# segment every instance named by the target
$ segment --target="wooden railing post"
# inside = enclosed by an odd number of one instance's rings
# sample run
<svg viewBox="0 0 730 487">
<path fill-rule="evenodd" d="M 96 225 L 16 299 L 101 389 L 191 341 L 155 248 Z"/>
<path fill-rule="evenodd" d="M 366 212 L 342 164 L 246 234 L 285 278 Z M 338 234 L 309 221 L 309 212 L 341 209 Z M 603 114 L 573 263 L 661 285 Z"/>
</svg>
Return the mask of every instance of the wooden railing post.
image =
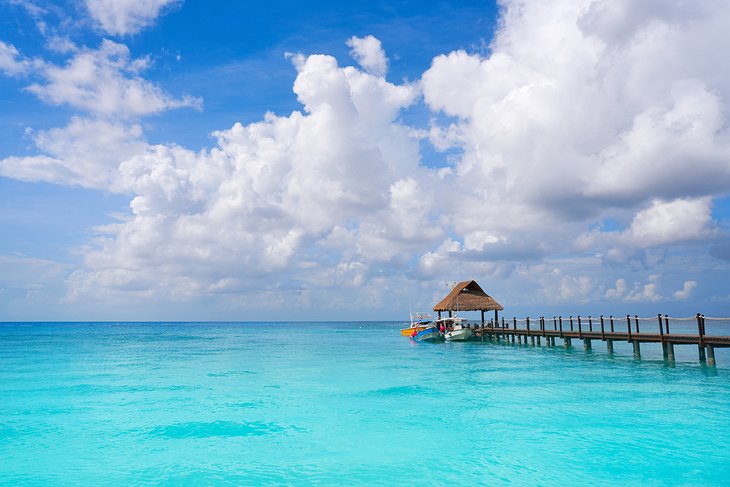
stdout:
<svg viewBox="0 0 730 487">
<path fill-rule="evenodd" d="M 707 360 L 707 365 L 711 366 L 715 366 L 716 364 L 714 352 L 714 345 L 706 344 Z M 703 336 L 707 333 L 705 328 L 706 324 L 704 315 L 701 315 L 702 327 L 702 332 Z"/>
<path fill-rule="evenodd" d="M 704 347 L 704 329 L 702 315 L 698 312 L 696 316 L 698 328 L 699 344 L 700 347 Z"/>
<path fill-rule="evenodd" d="M 560 338 L 563 338 L 563 333 L 562 320 L 562 316 L 559 316 L 559 334 Z"/>
<path fill-rule="evenodd" d="M 590 332 L 594 331 L 592 329 L 592 318 L 589 314 L 589 330 Z"/>
<path fill-rule="evenodd" d="M 610 315 L 610 325 L 611 333 L 614 333 L 614 319 L 612 315 Z"/>
<path fill-rule="evenodd" d="M 628 334 L 627 341 L 631 341 L 632 336 L 631 329 L 631 320 L 630 315 L 627 315 L 627 324 Z"/>
<path fill-rule="evenodd" d="M 701 314 L 697 312 L 696 316 L 698 329 L 698 335 L 699 341 L 698 346 L 699 362 L 706 362 L 706 356 L 704 340 L 704 332 L 703 319 Z"/>
<path fill-rule="evenodd" d="M 661 338 L 662 336 L 661 341 L 664 342 L 664 335 L 663 328 L 662 315 L 660 314 L 658 314 L 659 327 L 659 331 Z"/>
<path fill-rule="evenodd" d="M 705 327 L 705 315 L 702 315 L 702 336 L 708 335 L 707 334 L 707 330 Z"/>
<path fill-rule="evenodd" d="M 582 330 L 581 317 L 579 314 L 577 318 L 578 324 L 579 338 L 582 339 Z"/>
<path fill-rule="evenodd" d="M 672 362 L 675 360 L 674 351 L 674 343 L 670 340 L 666 341 L 667 359 Z M 670 335 L 670 331 L 668 315 L 665 314 L 664 317 L 665 323 L 665 327 L 666 335 Z"/>
<path fill-rule="evenodd" d="M 601 330 L 601 334 L 602 340 L 605 340 L 605 334 L 604 319 L 603 315 L 600 315 Z"/>
<path fill-rule="evenodd" d="M 635 319 L 636 333 L 638 334 L 640 333 L 639 324 L 639 320 L 638 315 L 635 315 Z"/>
<path fill-rule="evenodd" d="M 668 350 L 668 344 L 665 342 L 664 337 L 663 328 L 662 315 L 658 314 L 659 327 L 659 331 L 661 339 L 661 343 L 663 352 L 663 357 L 666 361 L 669 357 Z"/>
</svg>

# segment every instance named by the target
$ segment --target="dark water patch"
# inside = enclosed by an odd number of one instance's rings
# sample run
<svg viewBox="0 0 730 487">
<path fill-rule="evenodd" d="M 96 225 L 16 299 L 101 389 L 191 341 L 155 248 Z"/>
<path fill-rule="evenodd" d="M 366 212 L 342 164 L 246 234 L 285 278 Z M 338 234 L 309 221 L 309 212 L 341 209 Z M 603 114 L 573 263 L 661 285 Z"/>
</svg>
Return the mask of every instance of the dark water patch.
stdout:
<svg viewBox="0 0 730 487">
<path fill-rule="evenodd" d="M 175 439 L 221 437 L 247 437 L 266 436 L 283 432 L 287 429 L 276 423 L 270 423 L 257 421 L 247 422 L 223 421 L 222 420 L 210 422 L 188 422 L 156 427 L 150 430 L 150 434 L 154 436 Z"/>
<path fill-rule="evenodd" d="M 145 341 L 152 342 L 163 341 L 210 341 L 219 340 L 223 338 L 219 336 L 209 336 L 187 335 L 149 335 L 143 334 L 138 337 Z"/>
<path fill-rule="evenodd" d="M 235 408 L 248 409 L 253 409 L 258 408 L 263 406 L 263 401 L 259 401 L 255 402 L 249 402 L 233 403 L 231 406 Z"/>
<path fill-rule="evenodd" d="M 10 394 L 15 394 L 22 391 L 25 395 L 46 395 L 50 393 L 67 396 L 82 396 L 108 394 L 129 393 L 161 392 L 166 391 L 195 391 L 203 389 L 201 386 L 177 385 L 162 386 L 142 385 L 137 384 L 123 385 L 93 384 L 91 383 L 81 383 L 61 386 L 51 386 L 39 388 L 9 389 L 3 392 Z"/>
<path fill-rule="evenodd" d="M 258 373 L 253 371 L 247 370 L 243 370 L 241 371 L 233 371 L 215 372 L 211 372 L 206 375 L 209 377 L 228 377 L 232 376 L 251 375 L 255 375 Z"/>
<path fill-rule="evenodd" d="M 7 424 L 1 423 L 0 424 L 0 439 L 7 438 L 9 438 L 16 435 L 17 433 L 17 429 Z"/>
<path fill-rule="evenodd" d="M 368 395 L 385 396 L 400 396 L 423 395 L 437 395 L 440 393 L 433 389 L 416 385 L 408 385 L 404 386 L 399 386 L 372 390 L 367 392 Z"/>
</svg>

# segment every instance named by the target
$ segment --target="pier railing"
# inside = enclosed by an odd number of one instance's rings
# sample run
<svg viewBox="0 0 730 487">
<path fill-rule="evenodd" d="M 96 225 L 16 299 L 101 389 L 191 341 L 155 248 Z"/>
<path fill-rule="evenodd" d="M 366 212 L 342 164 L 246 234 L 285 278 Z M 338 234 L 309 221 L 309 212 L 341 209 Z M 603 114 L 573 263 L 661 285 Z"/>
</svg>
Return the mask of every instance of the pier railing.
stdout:
<svg viewBox="0 0 730 487">
<path fill-rule="evenodd" d="M 659 314 L 653 317 L 643 317 L 627 315 L 623 317 L 605 316 L 570 316 L 566 318 L 561 316 L 517 319 L 515 316 L 511 319 L 491 320 L 487 322 L 470 324 L 476 336 L 482 340 L 488 339 L 497 340 L 503 339 L 526 344 L 529 338 L 532 345 L 541 344 L 541 340 L 545 338 L 547 345 L 555 345 L 555 338 L 561 339 L 566 348 L 571 348 L 573 339 L 582 340 L 586 351 L 591 349 L 593 340 L 606 341 L 608 353 L 613 353 L 613 341 L 623 341 L 632 343 L 635 357 L 641 357 L 641 343 L 661 343 L 664 359 L 674 361 L 674 345 L 697 345 L 699 360 L 713 366 L 715 362 L 714 348 L 730 347 L 730 328 L 723 330 L 722 324 L 730 324 L 730 318 L 720 318 L 706 317 L 699 313 L 692 317 L 673 317 Z"/>
</svg>

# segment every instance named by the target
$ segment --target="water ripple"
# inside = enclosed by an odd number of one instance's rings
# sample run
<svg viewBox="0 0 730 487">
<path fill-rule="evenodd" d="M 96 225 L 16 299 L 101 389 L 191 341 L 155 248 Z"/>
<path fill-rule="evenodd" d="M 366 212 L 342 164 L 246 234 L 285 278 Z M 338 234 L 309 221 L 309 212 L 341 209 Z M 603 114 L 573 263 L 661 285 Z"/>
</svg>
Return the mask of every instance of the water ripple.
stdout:
<svg viewBox="0 0 730 487">
<path fill-rule="evenodd" d="M 247 422 L 240 422 L 219 420 L 211 422 L 194 422 L 180 423 L 162 426 L 158 426 L 150 430 L 151 436 L 176 439 L 191 438 L 224 437 L 239 437 L 266 436 L 281 433 L 287 429 L 276 423 L 270 423 L 257 421 Z"/>
</svg>

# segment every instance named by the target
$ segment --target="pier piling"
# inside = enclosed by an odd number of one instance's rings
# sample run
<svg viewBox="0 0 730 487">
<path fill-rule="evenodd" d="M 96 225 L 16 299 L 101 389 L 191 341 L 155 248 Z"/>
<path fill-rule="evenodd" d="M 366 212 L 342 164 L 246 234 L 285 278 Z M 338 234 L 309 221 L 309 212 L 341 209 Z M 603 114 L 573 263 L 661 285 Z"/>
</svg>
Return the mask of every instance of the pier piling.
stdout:
<svg viewBox="0 0 730 487">
<path fill-rule="evenodd" d="M 715 366 L 716 365 L 714 352 L 714 346 L 710 344 L 706 345 L 707 355 L 707 365 L 711 366 Z"/>
</svg>

